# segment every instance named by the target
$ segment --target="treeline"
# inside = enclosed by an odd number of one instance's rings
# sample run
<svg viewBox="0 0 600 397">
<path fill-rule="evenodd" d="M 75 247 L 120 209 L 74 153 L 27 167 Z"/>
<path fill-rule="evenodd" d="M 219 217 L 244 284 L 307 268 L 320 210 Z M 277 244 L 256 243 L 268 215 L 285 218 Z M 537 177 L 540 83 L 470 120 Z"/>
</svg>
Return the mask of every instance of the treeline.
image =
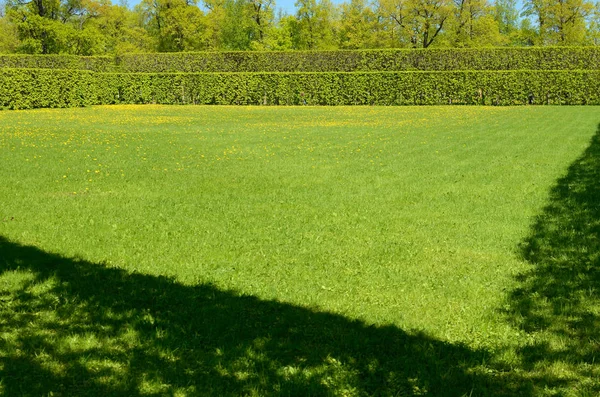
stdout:
<svg viewBox="0 0 600 397">
<path fill-rule="evenodd" d="M 143 0 L 131 10 L 126 3 L 113 4 L 108 0 L 7 0 L 0 8 L 0 53 L 59 54 L 92 55 L 135 53 L 201 51 L 261 51 L 452 47 L 600 45 L 600 2 L 596 0 L 525 0 L 522 7 L 517 7 L 517 0 L 436 0 L 351 0 L 336 6 L 329 0 L 297 0 L 295 13 L 291 16 L 277 10 L 275 0 Z"/>
</svg>

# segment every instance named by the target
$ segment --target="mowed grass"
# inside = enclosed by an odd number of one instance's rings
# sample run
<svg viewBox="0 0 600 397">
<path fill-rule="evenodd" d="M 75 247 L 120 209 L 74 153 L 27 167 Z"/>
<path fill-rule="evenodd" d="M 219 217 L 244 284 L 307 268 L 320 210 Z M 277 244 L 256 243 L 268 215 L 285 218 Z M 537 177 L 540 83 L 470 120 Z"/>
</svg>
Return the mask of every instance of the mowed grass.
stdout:
<svg viewBox="0 0 600 397">
<path fill-rule="evenodd" d="M 296 107 L 108 106 L 77 109 L 0 112 L 0 391 L 5 395 L 444 395 L 594 395 L 600 392 L 600 372 L 596 357 L 600 341 L 597 281 L 600 180 L 599 107 Z"/>
</svg>

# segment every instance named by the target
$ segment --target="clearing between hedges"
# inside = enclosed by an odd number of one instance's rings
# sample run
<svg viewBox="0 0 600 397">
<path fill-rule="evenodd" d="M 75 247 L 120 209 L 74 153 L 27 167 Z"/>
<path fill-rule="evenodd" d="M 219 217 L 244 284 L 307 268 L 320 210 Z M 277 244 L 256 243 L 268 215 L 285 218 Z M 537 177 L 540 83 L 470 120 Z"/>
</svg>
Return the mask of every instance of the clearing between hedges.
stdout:
<svg viewBox="0 0 600 397">
<path fill-rule="evenodd" d="M 121 106 L 0 112 L 0 267 L 2 339 L 0 350 L 1 394 L 71 394 L 132 395 L 159 393 L 186 395 L 370 395 L 374 394 L 495 395 L 595 394 L 600 388 L 597 359 L 599 310 L 597 286 L 600 152 L 598 107 L 334 107 L 282 107 Z"/>
</svg>

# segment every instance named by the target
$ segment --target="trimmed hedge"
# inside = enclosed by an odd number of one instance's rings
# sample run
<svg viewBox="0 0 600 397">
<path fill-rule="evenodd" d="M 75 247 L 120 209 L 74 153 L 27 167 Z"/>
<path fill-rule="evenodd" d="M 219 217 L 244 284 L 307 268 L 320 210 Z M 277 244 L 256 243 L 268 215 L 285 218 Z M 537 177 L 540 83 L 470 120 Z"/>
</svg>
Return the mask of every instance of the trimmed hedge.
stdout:
<svg viewBox="0 0 600 397">
<path fill-rule="evenodd" d="M 508 71 L 394 72 L 314 73 L 201 73 L 149 74 L 95 73 L 87 71 L 58 71 L 38 69 L 2 69 L 0 73 L 0 106 L 8 108 L 59 107 L 122 103 L 265 105 L 421 105 L 466 104 L 507 105 L 538 104 L 600 105 L 600 71 Z"/>
<path fill-rule="evenodd" d="M 19 109 L 86 106 L 98 103 L 96 92 L 99 74 L 88 71 L 37 69 L 0 69 L 0 108 Z"/>
<path fill-rule="evenodd" d="M 539 48 L 494 48 L 472 49 L 414 49 L 300 52 L 222 52 L 188 53 L 130 54 L 117 58 L 118 70 L 124 72 L 308 72 L 399 71 L 498 70 L 575 70 L 600 69 L 600 47 L 541 47 Z"/>
<path fill-rule="evenodd" d="M 483 72 L 463 71 L 446 72 L 365 72 L 343 73 L 248 73 L 174 74 L 102 74 L 102 92 L 98 94 L 102 103 L 131 103 L 249 105 L 424 105 L 459 104 L 511 105 L 532 104 L 566 104 L 571 105 L 600 104 L 600 71 L 487 71 Z"/>
<path fill-rule="evenodd" d="M 103 57 L 80 57 L 68 55 L 0 55 L 0 68 L 38 68 L 91 70 L 101 72 L 130 72 L 139 73 L 182 72 L 349 72 L 358 71 L 419 71 L 485 70 L 600 70 L 600 47 L 541 47 L 535 48 L 434 49 L 413 49 L 338 51 L 292 52 L 223 52 L 128 54 L 117 58 Z"/>
<path fill-rule="evenodd" d="M 88 70 L 100 72 L 106 72 L 115 71 L 115 62 L 114 58 L 106 56 L 91 56 L 87 57 L 70 55 L 18 55 L 13 54 L 9 55 L 0 55 L 0 68 L 19 68 L 42 69 L 58 69 L 81 70 Z"/>
</svg>

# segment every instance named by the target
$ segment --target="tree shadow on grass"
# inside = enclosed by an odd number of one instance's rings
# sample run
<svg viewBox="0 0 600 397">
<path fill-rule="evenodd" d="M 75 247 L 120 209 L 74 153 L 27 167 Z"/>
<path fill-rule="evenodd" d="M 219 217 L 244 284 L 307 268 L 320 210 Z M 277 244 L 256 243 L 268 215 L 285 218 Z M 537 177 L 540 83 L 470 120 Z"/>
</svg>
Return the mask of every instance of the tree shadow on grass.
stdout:
<svg viewBox="0 0 600 397">
<path fill-rule="evenodd" d="M 550 193 L 549 203 L 533 225 L 530 236 L 522 243 L 522 256 L 533 265 L 532 270 L 520 276 L 521 287 L 513 292 L 510 298 L 510 315 L 512 320 L 532 337 L 533 342 L 522 347 L 519 352 L 522 368 L 536 378 L 538 390 L 568 390 L 576 395 L 600 395 L 600 130 L 600 126 L 584 154 L 570 166 L 566 176 L 560 179 Z"/>
<path fill-rule="evenodd" d="M 99 395 L 108 396 L 165 395 L 286 395 L 290 396 L 353 395 L 526 395 L 531 391 L 528 387 L 478 369 L 487 358 L 487 353 L 440 341 L 423 334 L 410 334 L 392 326 L 374 327 L 336 315 L 221 290 L 209 285 L 186 286 L 167 278 L 127 272 L 123 270 L 45 252 L 33 246 L 25 246 L 0 237 L 0 391 L 7 396 L 43 395 Z"/>
</svg>

